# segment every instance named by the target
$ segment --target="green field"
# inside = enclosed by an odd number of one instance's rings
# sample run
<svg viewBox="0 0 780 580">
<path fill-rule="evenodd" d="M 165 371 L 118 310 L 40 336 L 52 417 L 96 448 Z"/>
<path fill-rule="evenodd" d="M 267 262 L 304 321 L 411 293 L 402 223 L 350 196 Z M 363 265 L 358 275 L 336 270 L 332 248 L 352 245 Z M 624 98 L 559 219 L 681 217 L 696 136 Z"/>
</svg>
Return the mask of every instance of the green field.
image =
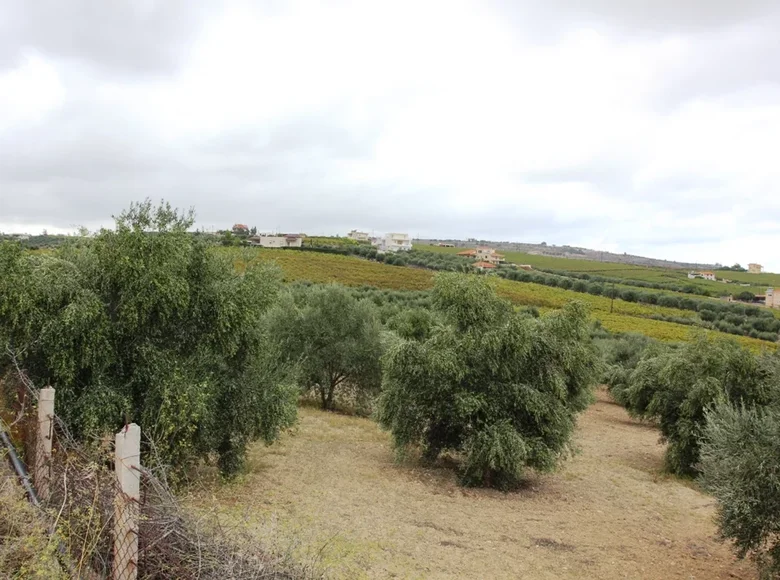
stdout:
<svg viewBox="0 0 780 580">
<path fill-rule="evenodd" d="M 435 273 L 426 269 L 388 265 L 350 256 L 286 250 L 254 249 L 240 251 L 224 249 L 218 251 L 233 252 L 238 263 L 247 254 L 252 259 L 275 262 L 282 270 L 286 282 L 307 281 L 318 283 L 336 282 L 349 286 L 371 286 L 396 290 L 424 290 L 432 287 Z M 545 309 L 557 309 L 573 299 L 588 304 L 594 317 L 608 330 L 616 332 L 637 332 L 664 341 L 682 341 L 691 336 L 693 328 L 687 325 L 651 319 L 653 314 L 689 318 L 696 316 L 692 311 L 624 301 L 616 298 L 613 305 L 609 298 L 531 283 L 518 282 L 496 278 L 495 282 L 498 293 L 518 306 L 535 306 Z M 774 343 L 741 336 L 725 335 L 753 348 L 774 348 Z"/>
<path fill-rule="evenodd" d="M 688 280 L 687 270 L 666 268 L 657 268 L 589 260 L 564 258 L 538 255 L 512 251 L 500 251 L 511 264 L 528 264 L 538 269 L 561 270 L 572 272 L 587 273 L 619 278 L 657 283 L 673 283 L 683 285 L 691 285 L 726 295 L 746 290 L 756 293 L 763 293 L 768 285 L 780 285 L 780 274 L 754 274 L 726 271 L 717 271 L 716 276 L 752 284 L 751 288 L 742 287 L 737 284 L 728 284 L 700 279 Z M 415 248 L 422 250 L 440 253 L 455 254 L 464 249 L 417 244 Z"/>
</svg>

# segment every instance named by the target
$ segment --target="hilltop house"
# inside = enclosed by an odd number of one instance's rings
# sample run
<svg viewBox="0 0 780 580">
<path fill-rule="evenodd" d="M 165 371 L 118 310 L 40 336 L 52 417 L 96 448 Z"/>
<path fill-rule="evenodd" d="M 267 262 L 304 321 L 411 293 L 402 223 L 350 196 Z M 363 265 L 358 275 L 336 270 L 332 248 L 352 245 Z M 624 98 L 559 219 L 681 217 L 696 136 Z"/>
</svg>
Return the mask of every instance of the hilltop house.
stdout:
<svg viewBox="0 0 780 580">
<path fill-rule="evenodd" d="M 302 234 L 261 234 L 259 235 L 250 237 L 248 240 L 251 245 L 272 248 L 302 247 L 302 241 L 305 236 Z"/>
<path fill-rule="evenodd" d="M 759 264 L 755 263 L 751 263 L 749 264 L 748 265 L 748 273 L 758 274 L 762 272 L 763 268 L 763 266 Z"/>
<path fill-rule="evenodd" d="M 505 262 L 504 256 L 496 252 L 495 249 L 484 247 L 478 247 L 475 249 L 458 252 L 458 255 L 461 256 L 475 259 L 481 262 L 489 263 L 494 266 Z"/>
<path fill-rule="evenodd" d="M 353 230 L 348 233 L 347 237 L 353 240 L 361 242 L 369 242 L 369 235 L 367 232 L 363 232 L 355 230 Z"/>
<path fill-rule="evenodd" d="M 371 242 L 379 251 L 386 252 L 408 251 L 412 249 L 412 244 L 410 236 L 404 233 L 387 233 L 384 237 L 378 238 L 373 238 Z"/>
</svg>

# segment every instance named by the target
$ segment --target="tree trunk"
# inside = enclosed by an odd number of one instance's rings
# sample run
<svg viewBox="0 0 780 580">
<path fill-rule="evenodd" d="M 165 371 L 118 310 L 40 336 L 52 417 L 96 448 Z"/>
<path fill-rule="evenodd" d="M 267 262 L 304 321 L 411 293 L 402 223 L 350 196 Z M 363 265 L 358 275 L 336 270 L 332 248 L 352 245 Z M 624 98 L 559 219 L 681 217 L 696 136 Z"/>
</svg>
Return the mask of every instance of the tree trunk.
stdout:
<svg viewBox="0 0 780 580">
<path fill-rule="evenodd" d="M 318 385 L 318 389 L 320 393 L 321 397 L 321 405 L 323 410 L 327 410 L 328 408 L 328 400 L 326 397 L 326 390 L 324 386 Z"/>
<path fill-rule="evenodd" d="M 326 409 L 329 410 L 333 410 L 334 405 L 333 401 L 333 397 L 336 385 L 332 382 L 331 383 L 328 390 L 327 399 L 326 398 L 327 404 Z"/>
</svg>

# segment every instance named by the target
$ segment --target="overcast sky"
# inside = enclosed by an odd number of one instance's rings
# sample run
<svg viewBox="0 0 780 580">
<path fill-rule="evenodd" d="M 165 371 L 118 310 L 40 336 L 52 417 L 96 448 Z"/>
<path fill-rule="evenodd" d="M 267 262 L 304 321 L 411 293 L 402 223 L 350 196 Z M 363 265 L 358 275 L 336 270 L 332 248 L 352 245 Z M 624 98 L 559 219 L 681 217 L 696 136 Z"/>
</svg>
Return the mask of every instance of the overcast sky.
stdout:
<svg viewBox="0 0 780 580">
<path fill-rule="evenodd" d="M 199 226 L 221 228 L 240 222 L 271 230 L 336 234 L 356 228 L 377 232 L 399 231 L 422 237 L 477 238 L 565 244 L 697 262 L 760 262 L 780 272 L 780 3 L 775 0 L 441 0 L 342 1 L 52 0 L 0 0 L 0 232 L 72 231 L 77 224 L 97 229 L 134 200 L 165 198 L 180 207 L 196 206 Z"/>
</svg>

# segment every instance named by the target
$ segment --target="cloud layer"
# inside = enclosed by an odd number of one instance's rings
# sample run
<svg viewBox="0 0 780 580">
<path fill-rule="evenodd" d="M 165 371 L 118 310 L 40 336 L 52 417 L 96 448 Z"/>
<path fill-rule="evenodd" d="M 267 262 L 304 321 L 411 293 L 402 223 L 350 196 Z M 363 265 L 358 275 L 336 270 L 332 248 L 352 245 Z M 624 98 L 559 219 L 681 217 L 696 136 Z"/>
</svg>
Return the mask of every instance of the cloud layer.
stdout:
<svg viewBox="0 0 780 580">
<path fill-rule="evenodd" d="M 0 230 L 71 229 L 76 223 L 98 228 L 133 200 L 163 197 L 182 207 L 195 206 L 201 227 L 226 227 L 237 221 L 271 229 L 337 234 L 356 227 L 377 231 L 407 231 L 415 236 L 479 238 L 568 244 L 698 262 L 759 262 L 780 271 L 774 248 L 780 244 L 780 165 L 774 159 L 780 140 L 780 5 L 773 1 L 553 0 L 549 2 L 470 1 L 320 2 L 190 2 L 167 0 L 68 3 L 68 10 L 53 0 L 0 0 Z"/>
</svg>

